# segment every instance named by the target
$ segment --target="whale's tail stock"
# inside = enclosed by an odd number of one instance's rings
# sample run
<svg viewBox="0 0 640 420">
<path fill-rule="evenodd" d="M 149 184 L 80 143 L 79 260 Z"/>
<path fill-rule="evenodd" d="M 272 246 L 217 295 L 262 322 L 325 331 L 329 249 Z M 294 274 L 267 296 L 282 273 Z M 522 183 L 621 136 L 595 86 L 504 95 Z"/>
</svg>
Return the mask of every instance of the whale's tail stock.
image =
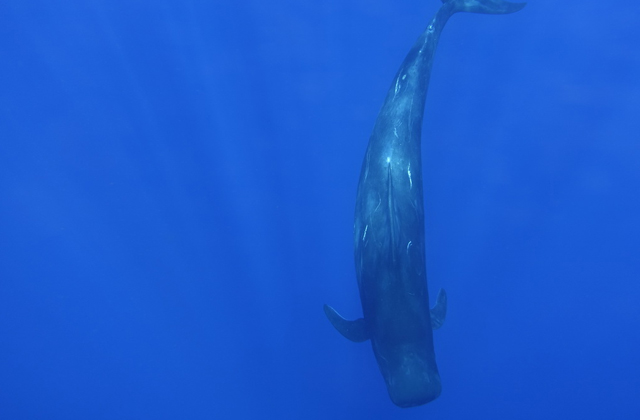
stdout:
<svg viewBox="0 0 640 420">
<path fill-rule="evenodd" d="M 500 0 L 441 0 L 445 3 L 450 3 L 454 8 L 454 12 L 465 12 L 489 14 L 507 14 L 516 12 L 522 9 L 527 3 L 517 3 Z"/>
</svg>

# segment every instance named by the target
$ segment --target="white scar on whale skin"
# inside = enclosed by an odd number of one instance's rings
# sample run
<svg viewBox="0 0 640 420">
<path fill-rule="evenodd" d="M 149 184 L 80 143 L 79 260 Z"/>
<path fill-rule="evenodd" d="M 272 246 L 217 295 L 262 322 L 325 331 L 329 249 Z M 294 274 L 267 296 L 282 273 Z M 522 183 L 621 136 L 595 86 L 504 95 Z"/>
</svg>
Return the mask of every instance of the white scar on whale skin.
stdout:
<svg viewBox="0 0 640 420">
<path fill-rule="evenodd" d="M 410 167 L 410 163 L 409 163 L 407 171 L 408 176 L 410 185 L 410 190 L 412 187 L 412 180 Z"/>
<path fill-rule="evenodd" d="M 373 213 L 378 212 L 376 211 L 380 208 L 381 202 L 382 201 L 380 196 L 378 197 L 379 199 L 379 201 L 376 207 L 373 211 Z"/>
</svg>

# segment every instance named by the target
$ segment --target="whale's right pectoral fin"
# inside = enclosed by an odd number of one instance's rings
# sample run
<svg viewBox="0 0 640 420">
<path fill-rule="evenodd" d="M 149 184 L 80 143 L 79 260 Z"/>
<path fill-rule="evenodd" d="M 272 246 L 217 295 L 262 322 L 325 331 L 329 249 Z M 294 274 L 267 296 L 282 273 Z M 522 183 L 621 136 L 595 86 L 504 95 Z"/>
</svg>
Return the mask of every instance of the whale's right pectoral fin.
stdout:
<svg viewBox="0 0 640 420">
<path fill-rule="evenodd" d="M 435 305 L 430 309 L 431 323 L 432 329 L 436 329 L 440 328 L 443 324 L 446 316 L 447 308 L 447 296 L 445 290 L 441 288 L 438 294 Z"/>
<path fill-rule="evenodd" d="M 324 307 L 324 311 L 327 317 L 336 330 L 346 338 L 355 342 L 364 342 L 370 338 L 368 332 L 364 318 L 361 318 L 354 320 L 346 320 L 331 307 L 325 304 Z"/>
</svg>

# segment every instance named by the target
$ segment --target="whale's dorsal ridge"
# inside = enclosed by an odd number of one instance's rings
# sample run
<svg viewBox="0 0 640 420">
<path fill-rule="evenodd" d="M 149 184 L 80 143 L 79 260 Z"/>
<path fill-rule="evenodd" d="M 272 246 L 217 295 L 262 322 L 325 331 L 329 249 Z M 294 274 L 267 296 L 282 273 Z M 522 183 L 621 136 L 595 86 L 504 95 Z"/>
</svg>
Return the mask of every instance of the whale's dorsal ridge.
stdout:
<svg viewBox="0 0 640 420">
<path fill-rule="evenodd" d="M 430 312 L 431 322 L 432 329 L 436 329 L 440 328 L 443 324 L 446 317 L 447 309 L 447 296 L 445 290 L 441 288 L 438 294 L 435 305 L 431 308 Z"/>
<path fill-rule="evenodd" d="M 331 306 L 324 304 L 324 311 L 327 317 L 336 330 L 346 338 L 354 342 L 363 342 L 369 339 L 369 335 L 364 318 L 360 318 L 355 320 L 348 320 L 344 318 L 334 309 Z"/>
</svg>

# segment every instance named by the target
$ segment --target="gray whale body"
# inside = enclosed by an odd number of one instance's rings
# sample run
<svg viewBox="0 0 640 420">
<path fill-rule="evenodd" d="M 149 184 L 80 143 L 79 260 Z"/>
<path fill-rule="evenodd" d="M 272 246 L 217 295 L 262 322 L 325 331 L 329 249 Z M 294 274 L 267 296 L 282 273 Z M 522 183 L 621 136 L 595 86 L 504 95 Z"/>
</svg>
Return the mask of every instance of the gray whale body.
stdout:
<svg viewBox="0 0 640 420">
<path fill-rule="evenodd" d="M 441 394 L 441 382 L 435 358 L 432 330 L 441 326 L 446 315 L 447 298 L 443 288 L 439 292 L 434 307 L 430 310 L 426 276 L 423 197 L 421 158 L 421 130 L 428 84 L 434 55 L 441 32 L 448 19 L 456 12 L 503 14 L 515 12 L 523 8 L 526 3 L 513 3 L 501 0 L 444 0 L 442 5 L 406 57 L 392 82 L 370 138 L 361 171 L 357 193 L 354 228 L 355 265 L 363 314 L 363 318 L 351 321 L 343 318 L 330 306 L 324 305 L 325 313 L 332 324 L 343 336 L 355 342 L 371 340 L 373 350 L 392 402 L 401 407 L 409 407 L 429 403 Z"/>
</svg>

